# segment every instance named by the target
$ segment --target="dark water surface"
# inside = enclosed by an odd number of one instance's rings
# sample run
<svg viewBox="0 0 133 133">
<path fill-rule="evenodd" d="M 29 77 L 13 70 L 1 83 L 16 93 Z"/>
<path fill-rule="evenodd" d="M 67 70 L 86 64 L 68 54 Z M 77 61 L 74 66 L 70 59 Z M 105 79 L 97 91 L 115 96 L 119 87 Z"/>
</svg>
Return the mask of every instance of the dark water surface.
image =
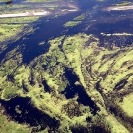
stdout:
<svg viewBox="0 0 133 133">
<path fill-rule="evenodd" d="M 10 43 L 9 47 L 0 54 L 0 62 L 5 58 L 7 53 L 12 50 L 18 46 L 20 47 L 19 52 L 21 52 L 23 56 L 23 63 L 28 64 L 35 58 L 42 54 L 46 53 L 49 49 L 50 45 L 47 40 L 49 40 L 62 35 L 73 35 L 78 33 L 83 32 L 87 34 L 93 34 L 98 37 L 99 37 L 100 41 L 100 46 L 104 46 L 104 41 L 108 41 L 110 45 L 114 44 L 120 47 L 124 46 L 131 45 L 133 41 L 133 36 L 104 36 L 100 33 L 108 34 L 121 33 L 127 32 L 125 33 L 133 34 L 133 10 L 125 11 L 103 11 L 102 9 L 111 5 L 119 1 L 111 0 L 107 2 L 99 2 L 87 0 L 75 0 L 74 2 L 64 1 L 55 3 L 56 5 L 60 4 L 59 8 L 54 11 L 52 11 L 50 16 L 40 18 L 37 22 L 30 24 L 35 28 L 39 28 L 32 34 L 26 35 L 21 37 L 18 41 Z M 27 123 L 33 126 L 44 125 L 40 128 L 45 128 L 45 126 L 49 126 L 51 128 L 55 129 L 59 127 L 59 122 L 54 118 L 52 118 L 46 114 L 45 114 L 30 104 L 30 99 L 28 98 L 17 97 L 7 101 L 0 101 L 6 109 L 7 113 L 11 115 L 13 119 L 21 123 Z M 79 80 L 77 76 L 73 74 L 70 70 L 66 69 L 66 77 L 70 83 L 65 89 L 62 93 L 66 96 L 67 99 L 73 98 L 75 94 L 79 94 L 78 102 L 86 106 L 90 106 L 94 114 L 99 110 L 91 99 L 86 93 L 82 85 L 76 86 L 74 83 Z M 82 13 L 86 13 L 86 18 L 82 22 L 82 23 L 74 27 L 69 28 L 62 26 L 67 22 L 71 20 L 76 17 Z M 44 86 L 44 88 L 49 88 L 46 91 L 50 93 L 50 89 L 47 84 L 45 80 L 41 82 Z M 62 12 L 63 9 L 78 9 L 78 11 L 73 12 L 65 11 L 67 12 Z M 16 112 L 15 109 L 18 104 L 21 111 L 22 109 L 22 113 L 21 115 Z M 44 40 L 44 45 L 37 45 Z M 39 8 L 40 3 L 35 5 Z M 32 122 L 34 121 L 33 118 L 37 119 L 33 124 Z M 53 17 L 56 15 L 61 15 L 58 17 Z M 26 40 L 22 39 L 26 37 Z M 45 7 L 42 6 L 41 9 Z"/>
<path fill-rule="evenodd" d="M 32 126 L 36 127 L 36 129 L 36 131 L 43 130 L 48 126 L 51 129 L 56 130 L 59 126 L 60 125 L 59 121 L 54 118 L 51 117 L 47 114 L 46 114 L 43 112 L 39 110 L 31 104 L 31 102 L 30 98 L 26 97 L 27 98 L 19 97 L 17 97 L 13 98 L 11 100 L 7 101 L 0 100 L 0 103 L 5 107 L 7 115 L 11 115 L 12 119 L 17 121 L 19 123 L 26 123 L 30 125 L 31 126 Z M 39 125 L 39 128 L 37 128 L 38 127 Z"/>
<path fill-rule="evenodd" d="M 20 51 L 22 52 L 23 56 L 23 63 L 27 64 L 36 57 L 48 51 L 48 50 L 50 46 L 48 43 L 49 39 L 63 35 L 71 35 L 76 34 L 80 32 L 84 32 L 88 34 L 93 34 L 100 38 L 101 44 L 102 47 L 104 41 L 109 40 L 111 45 L 113 39 L 115 38 L 115 42 L 112 43 L 114 43 L 118 46 L 124 45 L 128 45 L 132 44 L 133 37 L 132 36 L 112 37 L 114 36 L 106 37 L 101 35 L 101 33 L 110 34 L 117 33 L 121 33 L 125 32 L 129 33 L 133 33 L 133 19 L 132 21 L 133 12 L 132 10 L 124 11 L 103 11 L 102 9 L 115 3 L 117 3 L 115 1 L 101 2 L 91 1 L 85 0 L 81 1 L 77 0 L 73 2 L 67 1 L 63 1 L 55 3 L 55 4 L 59 4 L 59 8 L 52 12 L 50 17 L 49 15 L 49 20 L 50 21 L 46 21 L 48 17 L 44 17 L 40 18 L 39 23 L 40 24 L 34 23 L 34 28 L 40 27 L 38 31 L 37 29 L 34 34 L 29 35 L 25 35 L 24 38 L 28 38 L 25 40 L 21 39 L 16 42 L 13 42 L 0 56 L 0 62 L 6 55 L 6 54 L 17 46 L 21 46 Z M 80 24 L 79 25 L 72 28 L 66 28 L 63 26 L 66 22 L 71 20 L 75 17 L 81 14 L 82 13 L 86 13 L 86 17 L 84 21 Z M 62 8 L 67 9 L 71 9 L 76 8 L 79 10 L 75 12 L 66 12 L 62 14 Z M 45 43 L 42 47 L 37 44 L 42 41 L 45 41 Z M 57 14 L 61 14 L 63 15 L 59 17 L 55 18 L 52 17 Z M 36 3 L 38 4 L 33 4 L 36 5 L 40 5 L 40 3 Z M 17 2 L 19 1 L 15 1 L 13 2 Z M 89 26 L 88 30 L 87 26 Z M 24 44 L 24 46 L 21 45 Z"/>
</svg>

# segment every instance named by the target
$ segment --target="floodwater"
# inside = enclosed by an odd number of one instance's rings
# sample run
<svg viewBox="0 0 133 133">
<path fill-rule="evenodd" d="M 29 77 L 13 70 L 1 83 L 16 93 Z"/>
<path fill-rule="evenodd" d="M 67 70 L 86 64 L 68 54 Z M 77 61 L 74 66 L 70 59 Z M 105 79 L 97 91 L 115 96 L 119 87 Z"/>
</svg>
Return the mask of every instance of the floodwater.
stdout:
<svg viewBox="0 0 133 133">
<path fill-rule="evenodd" d="M 2 104 L 6 109 L 6 113 L 12 116 L 12 119 L 18 121 L 20 123 L 27 123 L 31 126 L 32 126 L 36 127 L 34 130 L 37 130 L 35 131 L 43 130 L 48 126 L 49 128 L 54 130 L 59 127 L 60 124 L 59 121 L 54 118 L 53 118 L 41 111 L 34 107 L 31 103 L 30 98 L 26 97 L 27 98 L 20 97 L 16 97 L 14 98 L 10 99 L 12 100 L 6 101 L 0 100 L 0 104 L 1 102 Z M 16 109 L 20 110 L 21 112 L 22 113 L 17 112 Z M 38 129 L 37 127 L 39 126 L 41 127 Z"/>
<path fill-rule="evenodd" d="M 30 24 L 35 28 L 39 27 L 38 28 L 38 30 L 36 30 L 34 34 L 22 36 L 22 38 L 16 42 L 10 43 L 9 47 L 0 55 L 0 62 L 4 58 L 9 51 L 13 49 L 17 46 L 21 46 L 20 51 L 22 52 L 23 56 L 23 62 L 27 64 L 36 57 L 48 51 L 50 45 L 48 44 L 48 40 L 62 35 L 71 35 L 76 34 L 80 32 L 83 32 L 87 34 L 93 34 L 100 38 L 101 44 L 100 42 L 100 46 L 103 46 L 104 42 L 108 41 L 110 45 L 114 44 L 120 47 L 123 46 L 132 44 L 133 38 L 132 36 L 112 36 L 113 33 L 123 33 L 125 32 L 131 34 L 133 33 L 133 19 L 132 21 L 133 15 L 133 10 L 121 11 L 107 11 L 103 10 L 103 9 L 111 6 L 116 3 L 118 2 L 109 0 L 105 2 L 92 1 L 84 0 L 83 1 L 77 0 L 71 2 L 68 0 L 62 0 L 55 2 L 46 3 L 46 4 L 37 2 L 36 4 L 31 3 L 27 3 L 24 1 L 17 1 L 17 0 L 13 2 L 14 6 L 16 4 L 25 5 L 25 4 L 30 7 L 30 10 L 37 9 L 44 9 L 50 11 L 50 14 L 47 16 L 42 16 L 39 20 L 34 23 Z M 71 20 L 75 17 L 83 13 L 84 13 L 86 17 L 82 22 L 82 23 L 74 27 L 69 27 L 65 28 L 63 25 L 67 22 Z M 45 41 L 45 45 L 43 45 L 39 46 L 38 43 L 44 41 Z M 54 5 L 55 10 L 49 10 L 49 7 L 51 7 Z M 111 34 L 111 36 L 103 36 L 102 33 L 107 34 Z M 24 41 L 23 38 L 28 38 Z M 60 16 L 56 17 L 54 17 L 58 15 Z M 21 45 L 24 44 L 23 46 Z"/>
<path fill-rule="evenodd" d="M 7 53 L 13 49 L 18 46 L 20 47 L 19 52 L 21 52 L 23 56 L 23 63 L 28 64 L 35 58 L 42 54 L 46 53 L 49 49 L 50 45 L 48 42 L 49 40 L 62 35 L 73 35 L 78 33 L 83 32 L 87 34 L 93 34 L 99 38 L 100 42 L 99 46 L 104 46 L 104 42 L 108 42 L 110 46 L 114 44 L 120 47 L 131 45 L 133 41 L 133 36 L 128 36 L 124 35 L 118 36 L 113 36 L 117 33 L 124 33 L 133 34 L 133 10 L 115 11 L 107 11 L 102 9 L 109 7 L 113 4 L 117 3 L 117 0 L 109 0 L 105 2 L 85 0 L 75 0 L 71 2 L 68 0 L 63 0 L 56 2 L 46 3 L 48 4 L 40 3 L 33 4 L 22 1 L 17 0 L 12 3 L 15 4 L 20 4 L 29 6 L 30 10 L 41 9 L 50 11 L 50 15 L 46 16 L 42 16 L 39 20 L 35 22 L 30 24 L 35 30 L 34 34 L 23 35 L 20 39 L 15 42 L 10 42 L 9 39 L 10 44 L 0 55 L 0 62 L 5 58 Z M 28 123 L 32 126 L 38 126 L 37 123 L 47 125 L 51 128 L 51 125 L 45 121 L 40 120 L 37 118 L 45 118 L 51 121 L 52 127 L 56 129 L 59 125 L 58 121 L 56 126 L 53 124 L 56 120 L 44 114 L 38 110 L 29 105 L 30 99 L 18 97 L 13 99 L 6 102 L 5 101 L 1 101 L 7 110 L 7 113 L 11 114 L 15 120 L 19 121 L 20 123 L 24 123 L 24 122 Z M 82 86 L 75 86 L 73 83 L 79 79 L 73 75 L 70 71 L 66 69 L 67 73 L 66 77 L 71 82 L 70 86 L 67 86 L 65 90 L 62 94 L 65 94 L 66 98 L 72 98 L 78 92 L 79 96 L 78 102 L 91 107 L 95 114 L 98 109 L 93 101 L 87 95 Z M 81 14 L 85 14 L 85 18 L 82 23 L 74 27 L 64 27 L 65 23 L 72 20 Z M 25 119 L 20 119 L 20 115 L 16 113 L 14 108 L 19 104 L 20 109 L 24 108 L 24 112 L 28 111 L 33 113 L 25 115 L 25 113 L 23 114 Z M 43 81 L 44 88 L 48 88 L 47 92 L 51 91 L 47 86 L 46 82 Z M 38 120 L 32 125 L 32 116 Z M 52 11 L 47 8 L 53 6 L 54 4 L 55 10 Z M 41 42 L 45 42 L 45 45 L 37 45 Z M 75 87 L 78 88 L 75 93 Z M 106 36 L 106 34 L 110 34 L 110 36 Z M 0 3 L 1 6 L 5 3 Z M 43 125 L 42 128 L 46 128 Z M 70 78 L 73 77 L 73 79 Z M 13 9 L 16 10 L 18 9 Z"/>
</svg>

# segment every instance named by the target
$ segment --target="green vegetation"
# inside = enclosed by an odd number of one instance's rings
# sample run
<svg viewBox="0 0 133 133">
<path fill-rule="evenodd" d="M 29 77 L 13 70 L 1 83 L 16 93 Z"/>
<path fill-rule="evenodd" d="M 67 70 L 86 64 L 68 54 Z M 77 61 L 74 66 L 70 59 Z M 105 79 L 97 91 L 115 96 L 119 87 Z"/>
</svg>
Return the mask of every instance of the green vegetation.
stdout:
<svg viewBox="0 0 133 133">
<path fill-rule="evenodd" d="M 19 25 L 14 25 L 10 24 L 12 25 L 6 24 L 4 24 L 0 26 L 0 33 L 1 37 L 0 35 L 0 40 L 3 41 L 11 37 L 11 38 L 17 34 L 17 33 L 21 32 L 23 27 L 22 26 L 18 24 Z"/>
<path fill-rule="evenodd" d="M 63 25 L 66 27 L 72 27 L 77 25 L 81 23 L 81 21 L 70 21 L 66 23 Z"/>
<path fill-rule="evenodd" d="M 120 48 L 113 44 L 113 45 L 108 42 L 104 43 L 102 47 L 100 47 L 100 41 L 98 37 L 92 34 L 79 33 L 74 35 L 64 35 L 47 40 L 42 39 L 37 45 L 43 49 L 45 45 L 49 45 L 48 51 L 31 60 L 29 64 L 23 64 L 24 55 L 22 54 L 24 49 L 25 43 L 20 46 L 18 45 L 8 52 L 1 61 L 0 68 L 0 132 L 5 133 L 9 133 L 13 132 L 22 133 L 36 132 L 40 133 L 55 132 L 66 133 L 81 132 L 98 133 L 99 131 L 102 133 L 132 133 L 133 129 L 132 125 L 133 121 L 133 102 L 132 98 L 133 94 L 133 57 L 132 59 L 133 52 L 133 48 L 132 46 Z M 1 19 L 0 32 L 0 38 L 1 42 L 7 41 L 14 37 L 16 41 L 23 35 L 34 33 L 35 29 L 31 26 L 23 22 L 29 23 L 38 20 L 38 17 L 24 17 L 22 18 L 10 18 Z M 25 99 L 29 98 L 27 110 L 26 105 L 21 107 L 18 103 L 13 107 L 14 111 L 9 114 L 9 110 L 13 108 L 4 105 L 17 97 Z M 63 24 L 65 27 L 70 28 L 79 24 L 87 17 L 84 13 Z M 44 120 L 48 122 L 45 123 L 41 118 L 34 118 L 34 115 L 31 110 L 28 112 L 29 107 L 36 111 L 41 111 L 39 117 L 45 114 Z M 32 117 L 37 124 L 33 125 L 30 125 L 28 120 L 24 117 L 28 115 L 27 114 L 32 116 Z M 116 33 L 112 34 L 108 34 L 100 33 L 104 36 L 121 36 L 119 35 L 131 36 L 131 34 L 125 34 L 127 33 L 120 34 Z M 8 44 L 5 44 L 0 47 L 0 53 L 1 53 L 8 48 Z M 59 125 L 54 128 L 53 123 L 53 119 L 59 121 Z M 24 123 L 23 121 L 19 123 L 19 119 L 24 119 Z M 29 0 L 32 2 L 37 2 L 34 0 Z M 51 6 L 52 11 L 54 7 Z M 19 34 L 22 32 L 23 30 L 23 34 Z M 15 104 L 14 100 L 12 104 Z M 20 104 L 24 102 L 20 101 Z"/>
<path fill-rule="evenodd" d="M 85 18 L 87 16 L 84 14 L 82 14 L 76 17 L 71 21 L 66 22 L 64 25 L 66 27 L 70 27 L 77 26 L 79 23 L 80 25 Z"/>
<path fill-rule="evenodd" d="M 18 123 L 11 120 L 9 120 L 8 116 L 4 115 L 7 113 L 3 110 L 5 109 L 1 106 L 0 105 L 1 110 L 0 111 L 0 132 L 3 133 L 10 133 L 14 132 L 21 133 L 26 133 L 30 132 L 31 129 L 28 128 L 27 125 L 23 124 L 24 125 L 18 124 Z"/>
<path fill-rule="evenodd" d="M 132 117 L 133 115 L 132 105 L 133 103 L 132 98 L 133 94 L 132 93 L 128 95 L 126 95 L 123 99 L 123 101 L 119 103 L 119 104 L 122 109 L 123 111 L 124 109 L 124 111 L 128 116 Z"/>
<path fill-rule="evenodd" d="M 0 0 L 0 2 L 8 2 L 13 0 Z"/>
<path fill-rule="evenodd" d="M 85 15 L 83 14 L 82 14 L 78 16 L 73 19 L 74 20 L 80 21 L 85 19 Z"/>
<path fill-rule="evenodd" d="M 126 6 L 130 4 L 132 2 L 125 1 L 119 4 L 115 4 L 115 6 Z"/>
<path fill-rule="evenodd" d="M 7 68 L 7 64 L 10 64 L 10 68 L 12 68 L 18 64 L 17 59 L 15 63 L 13 58 L 4 62 L 0 68 L 2 77 L 1 84 L 2 91 L 1 98 L 4 99 L 10 99 L 17 95 L 17 96 L 30 97 L 35 107 L 41 110 L 51 116 L 61 121 L 60 126 L 58 130 L 62 132 L 70 132 L 74 130 L 79 130 L 83 129 L 92 132 L 95 128 L 95 130 L 100 128 L 102 132 L 121 132 L 128 133 L 129 126 L 124 126 L 120 123 L 124 122 L 117 116 L 116 117 L 111 114 L 110 111 L 105 109 L 105 106 L 111 107 L 115 105 L 114 108 L 119 109 L 121 108 L 121 112 L 127 112 L 130 118 L 132 107 L 127 108 L 127 106 L 131 105 L 128 99 L 131 99 L 127 94 L 122 103 L 117 103 L 119 96 L 116 96 L 120 93 L 119 89 L 122 85 L 119 83 L 121 79 L 128 79 L 128 84 L 124 86 L 123 93 L 128 92 L 127 88 L 132 84 L 132 75 L 130 75 L 132 69 L 127 69 L 127 66 L 130 67 L 132 59 L 130 55 L 132 55 L 133 50 L 131 47 L 123 49 L 124 50 L 118 48 L 111 51 L 103 47 L 99 48 L 99 39 L 92 35 L 88 35 L 81 33 L 73 36 L 62 36 L 48 41 L 51 45 L 49 51 L 45 54 L 40 55 L 40 56 L 32 61 L 28 66 L 20 65 L 15 71 L 11 69 Z M 71 68 L 76 75 L 78 76 L 80 83 L 77 81 L 74 85 L 82 85 L 87 93 L 100 109 L 96 116 L 93 116 L 92 112 L 90 111 L 90 107 L 78 103 L 77 100 L 80 96 L 76 95 L 71 99 L 66 99 L 61 92 L 65 90 L 66 87 L 70 85 L 69 79 L 65 76 L 64 67 Z M 46 92 L 47 87 L 41 83 L 45 79 L 46 83 L 50 88 L 50 93 Z M 12 81 L 9 76 L 7 77 L 7 72 L 8 75 L 12 73 L 14 81 Z M 21 113 L 20 109 L 16 108 L 17 113 Z M 85 121 L 88 117 L 91 119 L 90 122 Z M 110 103 L 111 102 L 110 98 L 113 98 L 114 104 Z M 115 89 L 115 97 L 111 95 Z M 99 84 L 100 88 L 96 88 L 96 84 Z M 35 84 L 29 84 L 31 80 Z M 14 64 L 8 63 L 12 60 Z M 26 93 L 23 87 L 27 88 Z M 15 51 L 9 54 L 17 53 Z M 9 83 L 7 88 L 7 79 Z M 116 61 L 112 58 L 115 57 Z M 109 74 L 107 76 L 107 70 Z M 21 54 L 19 59 L 21 59 Z M 127 127 L 128 129 L 124 128 Z"/>
<path fill-rule="evenodd" d="M 29 23 L 33 22 L 39 19 L 39 17 L 23 17 L 19 18 L 4 18 L 0 19 L 1 20 L 0 24 L 1 22 L 0 27 L 0 42 L 6 41 L 9 40 L 18 40 L 22 35 L 34 32 L 34 28 L 33 30 L 32 26 L 28 26 L 28 22 Z M 6 43 L 0 47 L 0 54 L 5 48 L 6 50 L 7 45 Z M 22 32 L 23 30 L 23 34 Z M 20 34 L 21 32 L 21 36 Z M 15 23 L 17 24 L 14 24 Z"/>
</svg>

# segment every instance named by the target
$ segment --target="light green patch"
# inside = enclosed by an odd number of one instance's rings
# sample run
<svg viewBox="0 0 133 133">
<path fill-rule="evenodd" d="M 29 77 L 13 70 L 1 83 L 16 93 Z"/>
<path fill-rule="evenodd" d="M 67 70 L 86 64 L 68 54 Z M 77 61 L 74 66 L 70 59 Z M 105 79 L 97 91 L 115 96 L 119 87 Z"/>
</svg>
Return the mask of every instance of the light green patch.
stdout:
<svg viewBox="0 0 133 133">
<path fill-rule="evenodd" d="M 1 112 L 5 109 L 1 110 L 0 115 L 0 132 L 3 133 L 16 133 L 14 132 L 21 133 L 27 133 L 31 131 L 31 129 L 26 126 L 28 125 L 24 124 L 23 125 L 16 123 L 18 122 L 11 121 L 13 120 L 7 120 L 10 118 L 6 118 L 8 117 Z"/>
<path fill-rule="evenodd" d="M 124 1 L 122 3 L 118 4 L 113 4 L 116 6 L 127 6 L 132 2 Z"/>
<path fill-rule="evenodd" d="M 12 18 L 8 19 L 8 18 L 1 19 L 1 23 L 4 23 L 0 25 L 0 41 L 2 42 L 8 39 L 11 39 L 24 30 L 24 26 L 25 27 L 29 25 L 24 23 L 25 22 L 29 22 L 27 23 L 32 22 L 38 20 L 39 17 L 25 17 L 21 18 Z M 19 23 L 17 24 L 11 24 L 13 23 Z M 25 33 L 28 31 L 24 31 Z"/>
<path fill-rule="evenodd" d="M 127 95 L 123 98 L 123 102 L 118 103 L 118 104 L 127 115 L 131 117 L 133 116 L 133 100 L 132 96 L 133 98 L 133 93 L 132 93 L 128 95 Z"/>
<path fill-rule="evenodd" d="M 82 14 L 78 16 L 73 19 L 74 20 L 80 21 L 85 19 L 85 15 L 83 14 Z"/>
<path fill-rule="evenodd" d="M 70 21 L 66 23 L 63 25 L 66 27 L 71 27 L 76 26 L 82 22 L 80 21 Z"/>
<path fill-rule="evenodd" d="M 129 90 L 128 89 L 132 83 L 133 76 L 127 76 L 131 73 L 133 68 L 129 68 L 132 64 L 132 59 L 133 49 L 130 47 L 121 49 L 117 48 L 118 49 L 109 50 L 103 47 L 99 47 L 99 39 L 92 35 L 88 35 L 83 33 L 81 33 L 71 36 L 66 36 L 64 35 L 48 41 L 50 47 L 47 53 L 41 55 L 37 57 L 33 60 L 27 65 L 22 64 L 22 55 L 17 52 L 17 48 L 8 53 L 3 61 L 2 65 L 0 67 L 0 76 L 1 74 L 0 80 L 2 91 L 1 98 L 6 99 L 14 97 L 14 95 L 19 95 L 25 97 L 27 96 L 31 98 L 31 101 L 34 106 L 52 117 L 53 117 L 60 121 L 60 125 L 59 130 L 62 132 L 71 132 L 69 127 L 79 127 L 77 126 L 85 127 L 89 126 L 89 131 L 94 126 L 99 125 L 103 128 L 112 132 L 113 133 L 122 133 L 120 132 L 128 133 L 127 129 L 105 108 L 111 105 L 105 105 L 111 92 L 115 91 L 116 97 L 112 97 L 117 100 L 117 93 L 120 93 L 121 90 L 113 90 L 119 81 L 123 79 L 127 79 L 128 83 L 123 87 L 123 91 Z M 67 99 L 61 92 L 65 90 L 66 87 L 70 87 L 71 83 L 65 74 L 65 68 L 71 69 L 73 74 L 79 78 L 79 81 L 75 81 L 72 85 L 82 86 L 86 94 L 99 108 L 98 115 L 93 115 L 88 106 L 82 103 L 78 104 L 77 100 L 79 97 L 78 93 L 73 96 L 73 98 Z M 79 109 L 82 113 L 78 116 L 71 117 L 67 114 L 74 114 L 75 108 L 73 105 L 69 108 L 67 105 L 72 101 L 76 101 L 76 104 L 80 106 Z M 120 106 L 126 113 L 127 104 L 132 106 L 131 95 L 128 99 L 126 96 Z M 14 83 L 9 80 L 7 85 L 7 74 L 13 74 L 14 78 Z M 18 105 L 15 109 L 18 114 L 22 113 Z M 89 122 L 86 121 L 87 117 L 91 117 L 92 120 Z M 128 108 L 129 112 L 129 116 L 133 113 L 130 108 Z M 45 44 L 44 40 L 43 42 L 39 42 L 39 45 Z M 27 89 L 27 91 L 23 90 L 23 84 Z M 31 79 L 35 84 L 30 84 Z M 43 84 L 42 81 L 45 81 L 47 85 Z M 47 91 L 47 86 L 49 87 L 50 91 Z M 62 107 L 67 107 L 66 110 Z M 44 132 L 48 130 L 45 128 Z M 13 95 L 10 97 L 8 96 Z"/>
</svg>

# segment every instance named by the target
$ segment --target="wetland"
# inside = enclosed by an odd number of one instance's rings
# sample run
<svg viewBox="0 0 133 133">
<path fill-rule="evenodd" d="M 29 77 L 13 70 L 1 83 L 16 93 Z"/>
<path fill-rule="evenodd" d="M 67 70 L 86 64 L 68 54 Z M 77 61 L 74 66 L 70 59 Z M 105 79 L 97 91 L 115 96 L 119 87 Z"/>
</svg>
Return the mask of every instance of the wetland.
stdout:
<svg viewBox="0 0 133 133">
<path fill-rule="evenodd" d="M 11 2 L 0 0 L 0 133 L 9 133 L 13 132 L 20 133 L 98 133 L 133 133 L 133 104 L 132 100 L 133 92 L 133 57 L 133 19 L 132 0 L 119 2 L 116 0 L 97 1 L 99 0 L 41 0 L 14 0 Z M 41 14 L 44 10 L 47 14 Z M 33 13 L 39 14 L 36 17 Z M 27 12 L 28 16 L 24 16 Z"/>
</svg>

